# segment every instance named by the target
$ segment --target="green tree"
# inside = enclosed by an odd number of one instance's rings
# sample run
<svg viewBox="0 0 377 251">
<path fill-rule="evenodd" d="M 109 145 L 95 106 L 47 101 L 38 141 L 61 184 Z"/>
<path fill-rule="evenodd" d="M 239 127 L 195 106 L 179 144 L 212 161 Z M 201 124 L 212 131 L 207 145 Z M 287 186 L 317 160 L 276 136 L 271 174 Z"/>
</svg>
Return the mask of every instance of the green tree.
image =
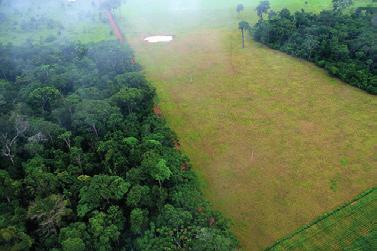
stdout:
<svg viewBox="0 0 377 251">
<path fill-rule="evenodd" d="M 122 142 L 125 146 L 127 155 L 127 158 L 129 166 L 138 166 L 141 160 L 142 151 L 140 147 L 139 140 L 134 137 L 126 137 L 128 138 L 124 138 Z"/>
<path fill-rule="evenodd" d="M 83 168 L 86 161 L 85 154 L 82 149 L 82 148 L 74 146 L 69 149 L 69 156 L 72 164 L 76 165 L 80 168 L 80 172 L 81 174 L 84 170 L 84 168 Z"/>
<path fill-rule="evenodd" d="M 151 226 L 149 230 L 145 231 L 144 235 L 136 240 L 136 245 L 138 250 L 152 251 L 157 250 L 179 250 L 183 247 L 177 247 L 177 246 L 173 237 L 172 236 L 172 232 L 170 228 L 164 227 L 160 228 L 156 228 L 154 224 L 151 224 Z"/>
<path fill-rule="evenodd" d="M 138 234 L 142 232 L 143 230 L 147 225 L 147 211 L 143 210 L 139 208 L 136 208 L 132 210 L 130 215 L 131 231 L 134 233 Z"/>
<path fill-rule="evenodd" d="M 270 2 L 268 0 L 264 0 L 263 2 L 262 0 L 256 8 L 257 14 L 261 20 L 263 18 L 263 14 L 267 13 L 270 8 Z"/>
<path fill-rule="evenodd" d="M 165 205 L 162 211 L 157 220 L 158 224 L 162 226 L 162 225 L 167 226 L 171 228 L 176 228 L 190 225 L 191 221 L 193 218 L 191 213 L 182 209 L 176 208 L 173 206 L 168 204 L 166 205 Z"/>
<path fill-rule="evenodd" d="M 127 170 L 128 161 L 126 154 L 126 148 L 122 141 L 115 137 L 106 141 L 100 141 L 98 145 L 97 152 L 100 154 L 102 161 L 104 167 L 107 172 L 112 175 L 124 175 Z"/>
<path fill-rule="evenodd" d="M 47 86 L 48 87 L 43 87 L 37 88 L 30 92 L 28 98 L 29 103 L 34 107 L 39 108 L 44 112 L 49 113 L 51 113 L 53 107 L 57 104 L 60 99 L 61 96 L 59 90 L 53 87 Z"/>
<path fill-rule="evenodd" d="M 12 250 L 10 251 L 28 250 L 32 247 L 33 241 L 31 237 L 24 232 L 16 228 L 17 227 L 9 226 L 11 227 L 0 228 L 0 250 Z"/>
<path fill-rule="evenodd" d="M 101 100 L 84 100 L 76 106 L 75 110 L 76 110 L 73 116 L 73 124 L 76 128 L 81 129 L 85 131 L 89 129 L 91 131 L 99 138 L 101 132 L 106 132 L 106 127 L 111 116 L 115 114 L 119 114 L 119 110 L 115 107 L 111 106 L 107 101 Z"/>
<path fill-rule="evenodd" d="M 150 192 L 150 188 L 148 186 L 134 185 L 130 190 L 127 195 L 127 206 L 131 207 L 132 208 L 149 205 L 151 200 Z"/>
<path fill-rule="evenodd" d="M 238 4 L 236 8 L 237 13 L 240 14 L 244 9 L 244 5 L 242 4 Z"/>
<path fill-rule="evenodd" d="M 115 249 L 113 245 L 117 240 L 118 242 L 122 229 L 123 231 L 123 225 L 124 219 L 121 215 L 120 209 L 117 207 L 111 207 L 107 213 L 101 212 L 97 212 L 94 216 L 89 219 L 89 224 L 88 231 L 91 236 L 91 242 L 95 250 L 105 251 L 109 250 L 113 250 Z M 117 214 L 117 218 L 113 216 Z"/>
<path fill-rule="evenodd" d="M 244 35 L 245 31 L 246 31 L 250 30 L 250 26 L 248 22 L 244 21 L 241 21 L 239 24 L 239 29 L 241 30 L 242 38 L 242 48 L 245 48 L 244 42 L 245 38 Z"/>
<path fill-rule="evenodd" d="M 168 166 L 167 165 L 166 160 L 162 159 L 160 159 L 157 163 L 153 169 L 151 169 L 151 175 L 154 179 L 158 181 L 161 187 L 161 182 L 165 181 L 165 180 L 169 179 L 172 174 L 172 173 Z"/>
<path fill-rule="evenodd" d="M 115 77 L 114 86 L 113 88 L 115 89 L 114 93 L 118 91 L 123 87 L 138 88 L 146 91 L 149 90 L 152 92 L 152 96 L 154 94 L 154 90 L 152 86 L 150 86 L 146 79 L 144 75 L 139 72 L 127 72 L 119 75 Z"/>
<path fill-rule="evenodd" d="M 32 118 L 31 118 L 29 123 L 30 125 L 30 134 L 35 135 L 41 134 L 43 138 L 44 138 L 53 143 L 58 139 L 59 135 L 63 134 L 65 131 L 62 127 L 57 124 L 38 117 L 34 117 Z"/>
<path fill-rule="evenodd" d="M 150 174 L 151 177 L 159 183 L 160 187 L 165 180 L 169 179 L 172 174 L 172 173 L 168 166 L 167 165 L 165 160 L 158 154 L 152 151 L 150 151 L 145 154 L 142 161 L 142 165 L 146 172 Z"/>
<path fill-rule="evenodd" d="M 123 178 L 117 176 L 97 175 L 90 179 L 90 182 L 82 188 L 80 190 L 80 200 L 77 208 L 78 216 L 82 217 L 94 209 L 103 208 L 109 205 L 110 200 L 119 200 L 123 199 L 130 186 Z"/>
<path fill-rule="evenodd" d="M 311 60 L 313 55 L 313 51 L 317 49 L 320 43 L 319 42 L 314 36 L 307 36 L 302 45 L 303 47 L 303 49 L 304 55 L 302 56 L 308 59 Z"/>
<path fill-rule="evenodd" d="M 61 243 L 64 251 L 82 251 L 86 249 L 85 246 L 85 244 L 82 239 L 78 238 L 70 238 L 66 240 L 65 240 Z"/>
<path fill-rule="evenodd" d="M 0 197 L 1 201 L 5 201 L 10 204 L 12 202 L 16 202 L 14 201 L 18 199 L 19 194 L 21 191 L 22 184 L 21 181 L 12 179 L 7 171 L 3 170 L 0 170 Z"/>
<path fill-rule="evenodd" d="M 62 228 L 61 229 L 59 233 L 59 241 L 63 248 L 63 250 L 70 250 L 74 251 L 77 250 L 85 250 L 87 249 L 85 247 L 89 246 L 90 242 L 90 236 L 88 232 L 87 231 L 87 227 L 85 223 L 81 222 L 75 222 L 66 227 Z"/>
<path fill-rule="evenodd" d="M 69 131 L 65 131 L 65 132 L 60 135 L 59 135 L 58 139 L 63 140 L 66 145 L 68 149 L 71 149 L 71 141 L 72 133 Z"/>
<path fill-rule="evenodd" d="M 47 196 L 52 193 L 56 193 L 58 189 L 59 184 L 57 176 L 49 171 L 47 166 L 45 165 L 44 160 L 41 156 L 36 156 L 27 162 L 24 165 L 25 172 L 25 176 L 24 183 L 29 194 L 33 196 L 40 196 L 42 197 Z"/>
<path fill-rule="evenodd" d="M 121 109 L 124 115 L 125 114 L 129 114 L 135 111 L 136 108 L 141 107 L 143 106 L 142 102 L 144 98 L 144 96 L 143 91 L 137 88 L 132 88 L 124 87 L 117 93 L 113 96 L 112 97 L 113 102 L 115 102 Z"/>
</svg>

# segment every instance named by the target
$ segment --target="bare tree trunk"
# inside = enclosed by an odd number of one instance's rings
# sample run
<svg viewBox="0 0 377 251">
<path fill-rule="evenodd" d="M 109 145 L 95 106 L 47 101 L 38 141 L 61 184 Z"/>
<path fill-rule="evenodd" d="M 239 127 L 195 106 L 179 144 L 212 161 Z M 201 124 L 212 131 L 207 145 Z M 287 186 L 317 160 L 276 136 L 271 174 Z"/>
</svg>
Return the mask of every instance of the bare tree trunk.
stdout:
<svg viewBox="0 0 377 251">
<path fill-rule="evenodd" d="M 65 142 L 69 150 L 71 148 L 70 139 L 69 138 L 67 139 L 63 139 Z"/>
<path fill-rule="evenodd" d="M 13 166 L 14 164 L 14 156 L 12 154 L 12 149 L 11 149 L 13 145 L 16 141 L 18 137 L 18 130 L 16 129 L 17 130 L 17 134 L 13 139 L 9 141 L 7 135 L 2 135 L 2 136 L 4 140 L 4 145 L 2 151 L 3 156 L 9 158 L 12 163 Z"/>
<path fill-rule="evenodd" d="M 13 167 L 14 165 L 14 161 L 13 156 L 11 152 L 11 144 L 10 147 L 7 143 L 5 146 L 5 150 L 4 148 L 3 153 L 4 156 L 9 158 L 12 163 Z"/>
<path fill-rule="evenodd" d="M 244 41 L 244 29 L 241 30 L 242 36 L 242 48 L 245 48 Z"/>
<path fill-rule="evenodd" d="M 98 139 L 98 132 L 96 128 L 95 124 L 92 125 L 93 130 L 95 133 Z"/>
</svg>

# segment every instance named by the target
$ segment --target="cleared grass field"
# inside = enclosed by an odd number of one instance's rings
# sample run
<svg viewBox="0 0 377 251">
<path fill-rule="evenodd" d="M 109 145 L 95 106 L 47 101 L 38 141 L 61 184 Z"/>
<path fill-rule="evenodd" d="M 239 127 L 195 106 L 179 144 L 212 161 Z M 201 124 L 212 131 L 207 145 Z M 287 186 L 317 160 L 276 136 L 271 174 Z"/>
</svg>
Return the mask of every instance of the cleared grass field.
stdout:
<svg viewBox="0 0 377 251">
<path fill-rule="evenodd" d="M 163 113 L 172 128 L 177 132 L 184 150 L 189 156 L 195 169 L 203 180 L 204 191 L 214 206 L 233 221 L 233 228 L 245 250 L 259 250 L 265 248 L 284 236 L 376 184 L 377 172 L 377 98 L 329 77 L 324 71 L 309 63 L 266 48 L 253 42 L 249 42 L 246 49 L 241 49 L 240 33 L 236 30 L 238 22 L 242 17 L 254 22 L 257 18 L 252 14 L 256 1 L 245 5 L 248 10 L 239 18 L 235 11 L 236 1 L 223 1 L 209 2 L 184 10 L 176 6 L 154 6 L 169 1 L 153 1 L 142 6 L 136 1 L 129 1 L 122 14 L 127 18 L 123 28 L 132 46 L 136 51 L 137 59 L 144 67 L 147 75 L 157 89 Z M 142 41 L 146 35 L 175 34 L 175 41 L 167 44 L 147 44 Z M 329 6 L 329 1 L 316 1 L 306 7 L 312 10 Z M 283 1 L 296 10 L 304 6 L 302 1 Z M 277 1 L 273 1 L 272 6 L 278 6 Z"/>
<path fill-rule="evenodd" d="M 279 241 L 267 250 L 375 250 L 377 247 L 377 217 L 377 187 L 359 195 L 355 199 L 322 217 L 317 219 L 313 223 L 303 227 L 286 238 Z"/>
</svg>

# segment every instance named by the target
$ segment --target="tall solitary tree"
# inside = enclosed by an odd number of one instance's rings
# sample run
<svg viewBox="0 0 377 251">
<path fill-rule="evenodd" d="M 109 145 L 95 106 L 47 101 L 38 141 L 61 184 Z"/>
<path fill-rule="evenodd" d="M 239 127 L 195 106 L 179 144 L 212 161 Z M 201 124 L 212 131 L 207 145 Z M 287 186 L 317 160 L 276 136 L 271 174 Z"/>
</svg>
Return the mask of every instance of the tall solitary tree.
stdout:
<svg viewBox="0 0 377 251">
<path fill-rule="evenodd" d="M 257 14 L 261 20 L 263 18 L 263 14 L 267 13 L 270 8 L 270 2 L 267 0 L 263 0 L 265 1 L 261 1 L 259 5 L 256 8 Z"/>
<path fill-rule="evenodd" d="M 245 48 L 244 41 L 245 40 L 244 37 L 245 37 L 244 35 L 245 31 L 249 30 L 250 28 L 250 27 L 249 23 L 245 21 L 241 21 L 239 24 L 239 29 L 241 30 L 242 38 L 242 48 Z"/>
<path fill-rule="evenodd" d="M 244 5 L 242 4 L 238 4 L 236 10 L 239 15 L 244 9 Z"/>
</svg>

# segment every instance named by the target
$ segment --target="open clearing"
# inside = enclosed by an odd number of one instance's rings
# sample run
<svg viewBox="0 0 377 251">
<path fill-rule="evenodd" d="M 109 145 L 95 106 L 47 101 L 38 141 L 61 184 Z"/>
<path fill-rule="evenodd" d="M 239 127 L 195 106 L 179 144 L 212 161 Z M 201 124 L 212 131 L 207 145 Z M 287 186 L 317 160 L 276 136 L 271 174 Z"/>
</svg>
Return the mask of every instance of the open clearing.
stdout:
<svg viewBox="0 0 377 251">
<path fill-rule="evenodd" d="M 129 19 L 123 25 L 127 38 L 136 52 L 138 61 L 144 66 L 147 75 L 157 89 L 161 108 L 171 127 L 177 132 L 184 150 L 191 158 L 193 166 L 202 178 L 206 195 L 214 205 L 233 221 L 233 229 L 246 250 L 262 249 L 325 212 L 334 208 L 375 184 L 377 176 L 377 98 L 330 77 L 322 70 L 311 64 L 272 50 L 253 42 L 247 43 L 247 48 L 242 51 L 240 36 L 237 26 L 239 19 L 234 11 L 235 1 L 205 2 L 217 7 L 210 11 L 205 8 L 184 10 L 176 12 L 166 9 L 153 8 L 153 4 L 139 7 L 136 0 L 128 3 L 122 14 Z M 152 33 L 177 34 L 173 42 L 165 44 L 143 44 L 143 38 Z M 315 1 L 310 7 L 317 8 L 329 6 L 325 1 Z M 241 14 L 255 20 L 255 15 L 251 11 Z M 296 9 L 300 9 L 299 0 L 289 3 Z M 249 11 L 255 7 L 245 4 Z"/>
<path fill-rule="evenodd" d="M 376 217 L 377 213 L 377 188 L 367 191 L 350 202 L 342 206 L 340 210 L 336 210 L 313 224 L 299 230 L 291 236 L 276 243 L 270 250 L 353 250 L 372 250 L 376 245 L 377 239 L 373 238 L 367 240 L 366 237 L 372 235 L 376 236 L 377 232 L 377 221 Z"/>
</svg>

